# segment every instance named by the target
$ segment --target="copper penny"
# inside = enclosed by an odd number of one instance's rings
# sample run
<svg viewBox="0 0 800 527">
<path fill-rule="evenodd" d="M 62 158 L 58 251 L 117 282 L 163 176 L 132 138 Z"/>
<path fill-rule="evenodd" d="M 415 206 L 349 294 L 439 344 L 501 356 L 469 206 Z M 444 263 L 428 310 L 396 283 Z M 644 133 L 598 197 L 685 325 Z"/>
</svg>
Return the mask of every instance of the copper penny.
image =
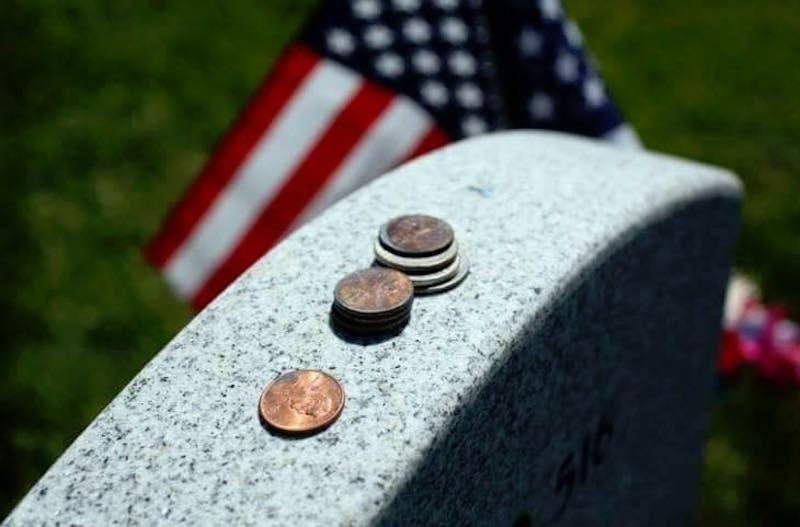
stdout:
<svg viewBox="0 0 800 527">
<path fill-rule="evenodd" d="M 283 374 L 265 388 L 261 396 L 259 406 L 261 418 L 272 428 L 286 434 L 307 434 L 327 428 L 338 418 L 344 406 L 345 396 L 342 387 L 332 376 L 317 370 L 297 370 Z"/>
<path fill-rule="evenodd" d="M 380 242 L 390 250 L 398 254 L 410 256 L 421 256 L 435 254 L 444 250 L 453 243 L 454 233 L 450 225 L 440 219 L 427 215 L 415 214 L 402 216 L 392 219 L 380 228 Z"/>
<path fill-rule="evenodd" d="M 332 315 L 333 322 L 336 328 L 349 334 L 360 336 L 393 335 L 399 334 L 403 330 L 410 320 L 410 313 L 406 313 L 398 317 L 384 321 L 376 322 L 355 320 L 341 316 L 334 312 Z"/>
<path fill-rule="evenodd" d="M 351 273 L 337 283 L 334 293 L 334 301 L 342 310 L 358 315 L 375 315 L 389 313 L 406 309 L 413 299 L 414 286 L 408 277 L 399 271 L 392 269 L 377 267 L 373 267 Z"/>
<path fill-rule="evenodd" d="M 409 316 L 411 308 L 407 308 L 391 312 L 381 316 L 369 315 L 357 315 L 346 311 L 334 303 L 331 310 L 331 316 L 338 321 L 341 320 L 352 323 L 373 326 L 380 326 Z"/>
</svg>

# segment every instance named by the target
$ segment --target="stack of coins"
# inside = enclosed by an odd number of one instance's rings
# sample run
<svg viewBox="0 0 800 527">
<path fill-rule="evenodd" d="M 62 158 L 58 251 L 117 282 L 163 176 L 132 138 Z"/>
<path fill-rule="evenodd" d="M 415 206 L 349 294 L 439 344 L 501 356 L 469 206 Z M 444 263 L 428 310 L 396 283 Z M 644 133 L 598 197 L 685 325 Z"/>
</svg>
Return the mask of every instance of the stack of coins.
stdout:
<svg viewBox="0 0 800 527">
<path fill-rule="evenodd" d="M 351 273 L 338 282 L 334 291 L 334 300 L 331 312 L 331 321 L 339 329 L 357 335 L 372 335 L 398 333 L 409 322 L 414 293 L 414 285 L 404 273 L 391 269 L 374 267 Z"/>
<path fill-rule="evenodd" d="M 374 244 L 374 250 L 377 263 L 383 266 L 399 270 L 406 274 L 413 284 L 416 294 L 432 294 L 446 291 L 460 284 L 469 273 L 469 263 L 465 256 L 461 254 L 452 227 L 441 219 L 425 215 L 416 214 L 402 216 L 392 219 L 380 228 L 379 235 Z"/>
</svg>

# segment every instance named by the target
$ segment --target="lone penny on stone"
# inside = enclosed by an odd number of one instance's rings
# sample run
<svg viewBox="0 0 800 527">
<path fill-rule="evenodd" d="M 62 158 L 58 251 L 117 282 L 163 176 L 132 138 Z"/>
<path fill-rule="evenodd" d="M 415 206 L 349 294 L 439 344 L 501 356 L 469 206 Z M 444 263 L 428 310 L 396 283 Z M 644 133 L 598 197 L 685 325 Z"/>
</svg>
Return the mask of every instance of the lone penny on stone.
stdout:
<svg viewBox="0 0 800 527">
<path fill-rule="evenodd" d="M 328 374 L 317 370 L 297 370 L 281 375 L 264 389 L 259 404 L 260 415 L 265 423 L 271 428 L 282 433 L 300 435 L 313 433 L 328 427 L 338 418 L 343 408 L 345 399 L 344 391 L 338 381 Z"/>
</svg>

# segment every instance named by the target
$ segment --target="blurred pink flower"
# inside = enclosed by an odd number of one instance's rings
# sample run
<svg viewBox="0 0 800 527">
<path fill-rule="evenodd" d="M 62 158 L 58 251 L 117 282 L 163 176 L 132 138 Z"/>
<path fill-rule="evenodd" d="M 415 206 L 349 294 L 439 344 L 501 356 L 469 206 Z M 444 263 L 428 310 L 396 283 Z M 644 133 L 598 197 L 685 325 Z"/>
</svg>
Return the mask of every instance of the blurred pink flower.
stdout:
<svg viewBox="0 0 800 527">
<path fill-rule="evenodd" d="M 765 306 L 759 301 L 757 289 L 749 282 L 745 280 L 739 284 L 736 277 L 731 283 L 726 308 L 725 324 L 717 367 L 719 373 L 723 376 L 731 376 L 745 367 L 750 367 L 763 378 L 779 382 L 787 382 L 800 384 L 800 325 L 787 319 L 786 310 L 778 306 Z"/>
</svg>

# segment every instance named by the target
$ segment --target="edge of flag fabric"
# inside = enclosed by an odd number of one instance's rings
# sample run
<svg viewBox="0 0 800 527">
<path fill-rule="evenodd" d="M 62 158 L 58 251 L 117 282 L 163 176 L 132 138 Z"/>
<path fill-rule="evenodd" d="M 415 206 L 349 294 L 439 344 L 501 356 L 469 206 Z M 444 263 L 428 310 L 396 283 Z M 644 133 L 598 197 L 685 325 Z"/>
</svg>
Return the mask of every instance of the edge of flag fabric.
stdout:
<svg viewBox="0 0 800 527">
<path fill-rule="evenodd" d="M 210 158 L 144 251 L 146 259 L 162 273 L 175 294 L 201 309 L 284 236 L 334 202 L 396 165 L 459 138 L 504 128 L 545 128 L 582 134 L 629 146 L 639 146 L 635 132 L 623 121 L 586 53 L 577 27 L 565 17 L 558 1 L 474 0 L 331 0 L 322 3 L 297 42 L 289 45 Z"/>
</svg>

